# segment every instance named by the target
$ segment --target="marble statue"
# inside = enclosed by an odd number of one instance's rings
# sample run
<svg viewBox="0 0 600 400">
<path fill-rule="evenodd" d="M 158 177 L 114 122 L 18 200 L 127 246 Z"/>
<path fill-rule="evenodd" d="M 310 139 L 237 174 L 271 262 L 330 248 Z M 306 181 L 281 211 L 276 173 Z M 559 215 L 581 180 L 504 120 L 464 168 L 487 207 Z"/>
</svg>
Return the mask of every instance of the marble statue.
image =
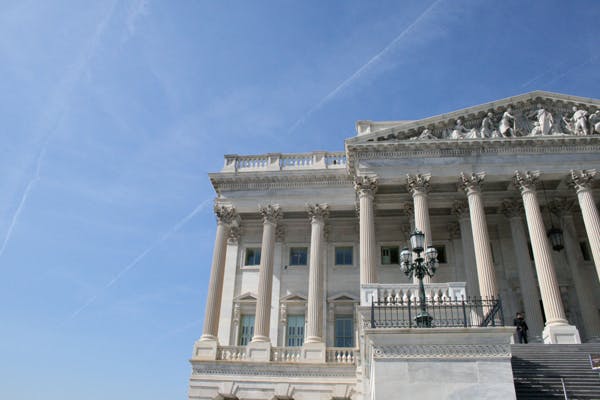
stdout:
<svg viewBox="0 0 600 400">
<path fill-rule="evenodd" d="M 515 136 L 515 118 L 512 114 L 512 107 L 508 107 L 508 109 L 504 112 L 499 126 L 499 130 L 501 137 L 511 137 Z"/>
<path fill-rule="evenodd" d="M 539 124 L 541 131 L 541 135 L 549 135 L 552 129 L 554 122 L 553 117 L 551 113 L 544 109 L 542 105 L 538 103 L 537 106 L 537 110 L 532 111 L 528 116 L 530 118 L 535 118 Z"/>
<path fill-rule="evenodd" d="M 437 138 L 438 137 L 434 136 L 428 128 L 425 128 L 421 133 L 419 136 L 412 137 L 411 140 L 436 140 Z"/>
<path fill-rule="evenodd" d="M 575 135 L 589 135 L 588 124 L 588 113 L 586 110 L 580 109 L 574 106 L 572 109 L 573 110 L 573 114 L 570 120 L 573 125 L 573 130 Z"/>
<path fill-rule="evenodd" d="M 600 134 L 600 110 L 597 110 L 589 116 L 589 121 L 591 128 L 591 133 L 595 132 Z"/>
<path fill-rule="evenodd" d="M 540 124 L 538 121 L 534 121 L 534 126 L 529 136 L 538 136 L 543 134 L 542 131 Z"/>
<path fill-rule="evenodd" d="M 476 129 L 468 129 L 464 126 L 461 118 L 458 118 L 450 136 L 451 139 L 460 139 L 465 138 L 469 139 L 478 137 L 478 133 Z"/>
<path fill-rule="evenodd" d="M 495 126 L 493 119 L 493 114 L 489 111 L 486 116 L 483 118 L 481 126 L 480 136 L 483 138 L 489 138 L 493 136 L 493 132 L 495 131 Z"/>
</svg>

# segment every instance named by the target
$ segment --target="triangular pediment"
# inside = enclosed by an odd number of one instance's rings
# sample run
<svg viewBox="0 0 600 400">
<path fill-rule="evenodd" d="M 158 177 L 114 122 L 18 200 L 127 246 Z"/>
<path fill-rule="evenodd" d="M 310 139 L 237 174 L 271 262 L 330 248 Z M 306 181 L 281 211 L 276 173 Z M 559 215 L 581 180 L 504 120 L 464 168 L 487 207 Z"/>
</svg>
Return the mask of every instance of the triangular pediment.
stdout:
<svg viewBox="0 0 600 400">
<path fill-rule="evenodd" d="M 509 139 L 513 137 L 536 136 L 574 136 L 600 134 L 600 101 L 596 99 L 586 98 L 541 91 L 536 91 L 524 94 L 451 112 L 414 121 L 387 121 L 383 122 L 361 121 L 357 123 L 357 136 L 346 140 L 347 145 L 367 144 L 371 142 L 394 141 L 421 141 L 487 139 Z M 584 116 L 584 123 L 578 122 L 580 114 Z M 576 110 L 583 112 L 575 115 Z"/>
<path fill-rule="evenodd" d="M 246 292 L 244 293 L 239 295 L 234 298 L 234 302 L 254 302 L 257 300 L 257 296 L 254 294 L 250 292 Z"/>
<path fill-rule="evenodd" d="M 293 293 L 294 294 L 289 294 L 285 296 L 280 299 L 280 302 L 305 302 L 307 301 L 307 297 L 304 296 L 299 294 Z"/>
<path fill-rule="evenodd" d="M 345 292 L 341 293 L 339 293 L 332 296 L 328 298 L 328 302 L 358 302 L 359 300 L 357 297 L 349 293 Z"/>
</svg>

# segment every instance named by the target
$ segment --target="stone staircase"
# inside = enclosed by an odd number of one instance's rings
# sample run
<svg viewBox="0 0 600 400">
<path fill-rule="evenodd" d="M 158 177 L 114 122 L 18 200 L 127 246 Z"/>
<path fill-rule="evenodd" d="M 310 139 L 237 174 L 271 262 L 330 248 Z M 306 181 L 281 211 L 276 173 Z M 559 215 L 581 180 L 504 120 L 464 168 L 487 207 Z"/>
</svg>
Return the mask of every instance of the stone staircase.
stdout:
<svg viewBox="0 0 600 400">
<path fill-rule="evenodd" d="M 595 400 L 600 400 L 600 371 L 592 371 L 588 355 L 592 353 L 600 354 L 600 344 L 591 343 L 575 345 L 546 345 L 542 344 L 512 345 L 512 366 L 517 400 L 542 399 L 565 399 L 561 378 L 563 379 L 566 389 L 566 398 L 570 400 L 580 399 Z"/>
</svg>

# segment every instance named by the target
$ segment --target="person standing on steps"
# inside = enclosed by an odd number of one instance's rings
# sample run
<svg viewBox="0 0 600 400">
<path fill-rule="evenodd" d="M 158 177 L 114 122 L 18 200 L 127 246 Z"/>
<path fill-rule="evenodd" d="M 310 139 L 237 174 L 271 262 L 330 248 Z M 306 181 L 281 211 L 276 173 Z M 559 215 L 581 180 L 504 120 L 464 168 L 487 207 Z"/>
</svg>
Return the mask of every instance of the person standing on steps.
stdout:
<svg viewBox="0 0 600 400">
<path fill-rule="evenodd" d="M 523 343 L 527 344 L 528 342 L 527 335 L 528 327 L 524 319 L 523 313 L 519 312 L 516 313 L 516 317 L 514 320 L 514 325 L 516 328 L 517 335 L 519 343 Z"/>
</svg>

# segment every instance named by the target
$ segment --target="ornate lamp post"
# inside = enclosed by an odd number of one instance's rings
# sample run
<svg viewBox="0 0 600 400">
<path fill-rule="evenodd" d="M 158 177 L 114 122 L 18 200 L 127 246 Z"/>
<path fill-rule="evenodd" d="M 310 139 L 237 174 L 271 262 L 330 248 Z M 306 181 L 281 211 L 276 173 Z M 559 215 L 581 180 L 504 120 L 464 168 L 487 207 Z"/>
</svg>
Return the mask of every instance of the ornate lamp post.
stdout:
<svg viewBox="0 0 600 400">
<path fill-rule="evenodd" d="M 432 277 L 435 273 L 438 264 L 437 255 L 437 250 L 432 246 L 428 246 L 425 251 L 424 244 L 425 236 L 423 232 L 417 230 L 410 235 L 410 244 L 412 248 L 411 252 L 408 248 L 404 248 L 401 252 L 400 256 L 401 264 L 401 269 L 407 276 L 411 277 L 416 276 L 419 281 L 420 312 L 415 319 L 417 327 L 431 327 L 432 317 L 427 313 L 425 289 L 424 288 L 423 279 L 426 275 Z M 413 262 L 411 253 L 416 253 L 417 257 Z M 425 258 L 420 257 L 424 250 Z"/>
</svg>

